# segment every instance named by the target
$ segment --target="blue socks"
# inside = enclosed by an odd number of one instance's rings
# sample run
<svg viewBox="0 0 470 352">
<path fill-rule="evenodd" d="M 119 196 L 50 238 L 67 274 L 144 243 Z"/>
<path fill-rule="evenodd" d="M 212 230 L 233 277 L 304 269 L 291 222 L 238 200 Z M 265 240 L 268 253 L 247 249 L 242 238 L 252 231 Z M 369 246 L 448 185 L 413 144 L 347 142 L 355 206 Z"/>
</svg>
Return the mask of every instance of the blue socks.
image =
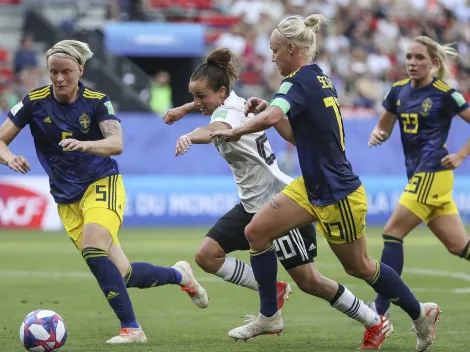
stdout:
<svg viewBox="0 0 470 352">
<path fill-rule="evenodd" d="M 386 297 L 389 301 L 403 309 L 408 314 L 412 320 L 418 319 L 420 315 L 420 304 L 410 290 L 402 280 L 396 271 L 385 264 L 377 262 L 376 272 L 371 280 L 367 282 L 378 294 Z"/>
<path fill-rule="evenodd" d="M 109 258 L 107 252 L 101 249 L 89 247 L 82 250 L 82 256 L 86 262 L 97 281 L 103 293 L 107 299 L 109 304 L 114 311 L 121 323 L 121 328 L 138 328 L 139 324 L 137 323 L 131 302 L 123 279 L 119 270 Z"/>
<path fill-rule="evenodd" d="M 381 262 L 386 265 L 393 269 L 401 276 L 403 269 L 404 263 L 404 259 L 403 240 L 391 235 L 383 234 L 384 246 L 382 254 Z M 390 304 L 389 300 L 385 297 L 381 295 L 378 295 L 375 300 L 377 311 L 379 315 L 384 315 L 389 308 Z"/>
<path fill-rule="evenodd" d="M 142 289 L 160 286 L 170 284 L 180 284 L 182 279 L 181 273 L 172 268 L 157 266 L 143 262 L 133 262 L 129 268 L 128 272 L 124 278 L 127 288 L 134 287 Z"/>
<path fill-rule="evenodd" d="M 277 292 L 277 258 L 274 244 L 272 244 L 260 251 L 250 250 L 250 258 L 254 276 L 258 285 L 258 289 L 260 298 L 260 313 L 267 317 L 271 317 L 278 311 Z"/>
</svg>

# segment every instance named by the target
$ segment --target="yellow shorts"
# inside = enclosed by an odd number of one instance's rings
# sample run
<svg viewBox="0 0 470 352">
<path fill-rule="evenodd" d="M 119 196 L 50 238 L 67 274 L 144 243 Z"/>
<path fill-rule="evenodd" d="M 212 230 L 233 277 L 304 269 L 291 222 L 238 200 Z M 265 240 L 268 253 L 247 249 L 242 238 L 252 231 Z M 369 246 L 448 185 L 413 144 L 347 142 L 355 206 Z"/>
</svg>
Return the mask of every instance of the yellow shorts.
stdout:
<svg viewBox="0 0 470 352">
<path fill-rule="evenodd" d="M 327 206 L 317 206 L 310 203 L 305 186 L 303 177 L 299 177 L 286 186 L 282 192 L 305 209 L 316 218 L 317 222 L 316 229 L 325 236 L 329 242 L 337 244 L 343 244 L 353 242 L 362 236 L 365 232 L 367 208 L 367 199 L 365 190 L 362 185 L 357 189 L 346 197 L 338 202 Z"/>
<path fill-rule="evenodd" d="M 83 228 L 86 223 L 95 223 L 100 225 L 108 230 L 113 240 L 113 244 L 118 244 L 118 230 L 122 224 L 126 199 L 125 191 L 121 175 L 113 175 L 97 181 L 89 186 L 80 201 L 70 204 L 58 204 L 58 212 L 65 229 L 71 239 L 79 250 L 81 249 L 81 241 Z"/>
<path fill-rule="evenodd" d="M 449 170 L 434 172 L 419 172 L 413 175 L 400 198 L 399 203 L 403 205 L 421 219 L 427 224 L 432 220 L 440 216 L 459 213 L 452 196 L 454 177 L 453 171 Z"/>
</svg>

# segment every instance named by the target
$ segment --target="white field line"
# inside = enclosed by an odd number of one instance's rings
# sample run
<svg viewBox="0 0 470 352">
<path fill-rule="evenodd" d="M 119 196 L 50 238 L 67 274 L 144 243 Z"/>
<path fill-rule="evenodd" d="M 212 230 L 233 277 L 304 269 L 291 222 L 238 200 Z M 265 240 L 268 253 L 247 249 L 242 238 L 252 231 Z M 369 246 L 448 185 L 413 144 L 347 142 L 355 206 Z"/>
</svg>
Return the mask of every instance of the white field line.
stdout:
<svg viewBox="0 0 470 352">
<path fill-rule="evenodd" d="M 0 270 L 0 276 L 37 278 L 66 278 L 91 279 L 94 277 L 88 272 L 70 272 L 48 271 L 43 271 L 7 270 Z M 438 270 L 419 268 L 405 268 L 404 271 L 406 273 L 426 276 L 451 278 L 466 282 L 470 282 L 470 274 L 458 272 L 453 272 Z M 419 292 L 432 292 L 466 294 L 470 294 L 470 288 L 449 289 L 415 288 L 411 288 L 412 291 Z M 199 280 L 197 281 L 211 283 L 223 283 L 223 280 L 214 276 L 204 276 L 197 279 Z M 338 267 L 340 264 L 332 263 L 320 263 L 319 267 Z M 349 284 L 345 286 L 352 288 L 359 289 L 364 286 Z"/>
</svg>

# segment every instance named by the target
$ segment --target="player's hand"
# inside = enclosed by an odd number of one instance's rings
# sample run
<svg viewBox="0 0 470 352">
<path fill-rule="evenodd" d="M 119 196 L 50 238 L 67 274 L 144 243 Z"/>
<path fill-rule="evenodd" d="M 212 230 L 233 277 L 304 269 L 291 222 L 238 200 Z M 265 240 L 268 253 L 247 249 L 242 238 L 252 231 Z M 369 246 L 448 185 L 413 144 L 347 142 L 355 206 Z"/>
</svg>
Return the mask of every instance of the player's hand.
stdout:
<svg viewBox="0 0 470 352">
<path fill-rule="evenodd" d="M 212 139 L 221 138 L 226 142 L 236 142 L 240 140 L 241 136 L 236 134 L 233 129 L 224 129 L 226 130 L 221 130 L 215 131 L 210 134 L 210 138 Z"/>
<path fill-rule="evenodd" d="M 185 114 L 185 112 L 183 108 L 181 107 L 175 107 L 177 108 L 173 108 L 167 111 L 163 117 L 164 122 L 169 125 L 170 125 L 182 118 Z"/>
<path fill-rule="evenodd" d="M 176 144 L 176 149 L 175 156 L 183 155 L 184 153 L 188 151 L 192 144 L 190 137 L 186 135 L 182 135 L 178 140 Z"/>
<path fill-rule="evenodd" d="M 14 157 L 8 161 L 7 166 L 11 169 L 16 172 L 21 172 L 19 173 L 26 174 L 29 170 L 30 172 L 30 166 L 26 159 L 22 156 L 16 156 Z"/>
<path fill-rule="evenodd" d="M 450 154 L 445 157 L 441 160 L 441 164 L 446 168 L 451 170 L 455 169 L 460 166 L 464 159 L 465 158 L 457 153 L 454 154 Z"/>
<path fill-rule="evenodd" d="M 251 97 L 253 98 L 249 98 L 245 106 L 245 116 L 248 116 L 249 113 L 259 113 L 263 111 L 267 108 L 268 104 L 268 102 L 262 99 L 255 97 Z"/>
<path fill-rule="evenodd" d="M 380 145 L 388 139 L 388 134 L 385 132 L 375 127 L 370 136 L 369 139 L 368 143 L 369 147 Z"/>
<path fill-rule="evenodd" d="M 69 138 L 65 139 L 64 139 L 59 142 L 59 145 L 64 148 L 65 151 L 74 151 L 85 152 L 89 149 L 89 145 L 87 141 L 80 141 L 75 139 Z"/>
</svg>

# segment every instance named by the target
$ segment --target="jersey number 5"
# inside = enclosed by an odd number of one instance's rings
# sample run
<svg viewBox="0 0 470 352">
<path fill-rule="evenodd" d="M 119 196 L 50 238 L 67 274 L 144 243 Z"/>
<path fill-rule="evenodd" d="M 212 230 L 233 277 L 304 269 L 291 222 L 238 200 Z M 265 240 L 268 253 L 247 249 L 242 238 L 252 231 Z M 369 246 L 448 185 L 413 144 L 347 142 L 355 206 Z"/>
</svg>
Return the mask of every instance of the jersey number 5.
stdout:
<svg viewBox="0 0 470 352">
<path fill-rule="evenodd" d="M 403 124 L 403 130 L 405 133 L 416 134 L 418 133 L 418 114 L 416 113 L 402 113 L 400 116 L 402 120 Z"/>
<path fill-rule="evenodd" d="M 269 155 L 267 155 L 266 150 L 264 145 L 267 141 L 267 136 L 264 132 L 262 135 L 256 138 L 256 140 L 257 150 L 259 154 L 265 161 L 268 165 L 272 165 L 274 162 L 276 158 L 274 152 Z"/>
<path fill-rule="evenodd" d="M 328 97 L 323 99 L 326 107 L 332 107 L 334 111 L 338 125 L 339 129 L 340 141 L 342 151 L 346 150 L 345 149 L 344 134 L 344 129 L 343 125 L 342 116 L 339 109 L 339 105 L 338 101 L 336 97 Z"/>
<path fill-rule="evenodd" d="M 62 134 L 62 140 L 65 139 L 66 139 L 73 136 L 72 132 L 67 132 L 63 131 Z M 67 148 L 63 148 L 64 151 L 67 151 Z"/>
</svg>

